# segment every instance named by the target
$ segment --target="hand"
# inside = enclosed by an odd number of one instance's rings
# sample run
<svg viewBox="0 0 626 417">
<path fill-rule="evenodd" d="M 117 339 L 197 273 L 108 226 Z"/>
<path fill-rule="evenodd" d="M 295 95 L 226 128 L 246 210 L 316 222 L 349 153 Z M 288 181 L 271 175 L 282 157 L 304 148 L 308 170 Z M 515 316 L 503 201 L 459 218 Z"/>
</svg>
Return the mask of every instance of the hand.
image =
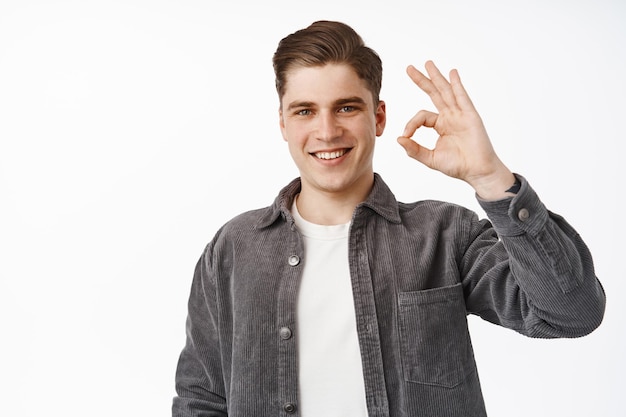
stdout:
<svg viewBox="0 0 626 417">
<path fill-rule="evenodd" d="M 428 77 L 412 66 L 407 67 L 407 73 L 417 86 L 429 95 L 439 113 L 421 110 L 408 122 L 402 135 L 397 140 L 403 146 L 409 156 L 431 168 L 469 183 L 482 198 L 489 199 L 503 198 L 507 196 L 505 192 L 515 181 L 513 175 L 497 156 L 492 146 L 482 121 L 461 82 L 458 72 L 454 69 L 450 73 L 450 81 L 446 80 L 432 61 L 428 61 L 425 65 Z M 439 136 L 434 149 L 426 149 L 411 138 L 421 126 L 435 129 Z"/>
</svg>

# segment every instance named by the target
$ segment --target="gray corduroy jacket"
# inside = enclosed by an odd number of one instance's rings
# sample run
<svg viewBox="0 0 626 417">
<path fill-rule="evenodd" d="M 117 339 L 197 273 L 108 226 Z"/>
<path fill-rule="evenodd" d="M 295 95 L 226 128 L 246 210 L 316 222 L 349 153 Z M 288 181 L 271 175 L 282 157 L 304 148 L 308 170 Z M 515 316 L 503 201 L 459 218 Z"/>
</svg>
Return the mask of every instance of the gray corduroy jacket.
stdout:
<svg viewBox="0 0 626 417">
<path fill-rule="evenodd" d="M 467 323 L 468 313 L 534 338 L 581 337 L 593 331 L 603 320 L 605 295 L 595 275 L 591 255 L 576 231 L 561 217 L 548 211 L 523 177 L 521 188 L 515 197 L 495 202 L 479 201 L 491 221 L 479 220 L 474 212 L 446 202 L 424 201 L 407 204 L 398 202 L 378 174 L 370 195 L 354 212 L 349 237 L 349 258 L 369 417 L 486 416 Z M 181 354 L 176 375 L 177 394 L 172 406 L 174 417 L 230 416 L 235 417 L 298 416 L 296 321 L 296 296 L 304 259 L 303 243 L 289 210 L 301 183 L 296 179 L 282 190 L 272 206 L 242 214 L 223 226 L 206 248 L 197 265 L 189 297 L 186 344 Z"/>
</svg>

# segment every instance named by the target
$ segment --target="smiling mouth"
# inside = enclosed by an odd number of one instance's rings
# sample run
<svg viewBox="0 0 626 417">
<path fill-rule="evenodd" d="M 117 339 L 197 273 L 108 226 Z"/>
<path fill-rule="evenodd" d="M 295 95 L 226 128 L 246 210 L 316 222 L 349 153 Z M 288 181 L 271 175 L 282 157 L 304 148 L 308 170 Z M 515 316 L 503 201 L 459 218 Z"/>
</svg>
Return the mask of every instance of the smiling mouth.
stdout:
<svg viewBox="0 0 626 417">
<path fill-rule="evenodd" d="M 340 150 L 329 152 L 317 152 L 313 154 L 313 155 L 319 159 L 328 160 L 336 159 L 342 156 L 348 152 L 348 150 L 346 149 L 342 149 Z"/>
</svg>

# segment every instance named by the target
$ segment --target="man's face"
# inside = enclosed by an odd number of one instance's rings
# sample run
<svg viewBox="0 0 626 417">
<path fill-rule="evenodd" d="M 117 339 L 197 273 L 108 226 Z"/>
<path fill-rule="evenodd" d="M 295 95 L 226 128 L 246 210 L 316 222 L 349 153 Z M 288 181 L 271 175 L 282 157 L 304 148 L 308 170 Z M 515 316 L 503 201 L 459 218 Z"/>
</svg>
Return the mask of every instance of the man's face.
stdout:
<svg viewBox="0 0 626 417">
<path fill-rule="evenodd" d="M 285 93 L 282 97 L 280 115 L 280 125 L 283 138 L 288 144 L 289 150 L 300 172 L 302 183 L 302 191 L 311 190 L 348 196 L 357 193 L 368 193 L 373 181 L 373 154 L 376 137 L 383 133 L 386 118 L 384 101 L 375 106 L 372 94 L 350 66 L 343 64 L 329 64 L 321 67 L 295 67 L 288 72 Z"/>
</svg>

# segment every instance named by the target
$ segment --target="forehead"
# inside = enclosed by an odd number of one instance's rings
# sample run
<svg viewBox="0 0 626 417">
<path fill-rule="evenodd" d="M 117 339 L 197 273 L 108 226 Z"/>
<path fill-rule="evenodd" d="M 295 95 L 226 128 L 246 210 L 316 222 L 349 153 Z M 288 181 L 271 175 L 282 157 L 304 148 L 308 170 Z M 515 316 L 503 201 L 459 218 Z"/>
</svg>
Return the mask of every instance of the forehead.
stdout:
<svg viewBox="0 0 626 417">
<path fill-rule="evenodd" d="M 327 64 L 323 66 L 306 67 L 298 66 L 287 71 L 286 75 L 285 92 L 283 98 L 283 104 L 295 100 L 302 100 L 318 102 L 333 101 L 339 98 L 350 97 L 360 97 L 368 103 L 373 100 L 372 96 L 367 87 L 367 84 L 357 74 L 352 67 L 346 64 Z"/>
</svg>

